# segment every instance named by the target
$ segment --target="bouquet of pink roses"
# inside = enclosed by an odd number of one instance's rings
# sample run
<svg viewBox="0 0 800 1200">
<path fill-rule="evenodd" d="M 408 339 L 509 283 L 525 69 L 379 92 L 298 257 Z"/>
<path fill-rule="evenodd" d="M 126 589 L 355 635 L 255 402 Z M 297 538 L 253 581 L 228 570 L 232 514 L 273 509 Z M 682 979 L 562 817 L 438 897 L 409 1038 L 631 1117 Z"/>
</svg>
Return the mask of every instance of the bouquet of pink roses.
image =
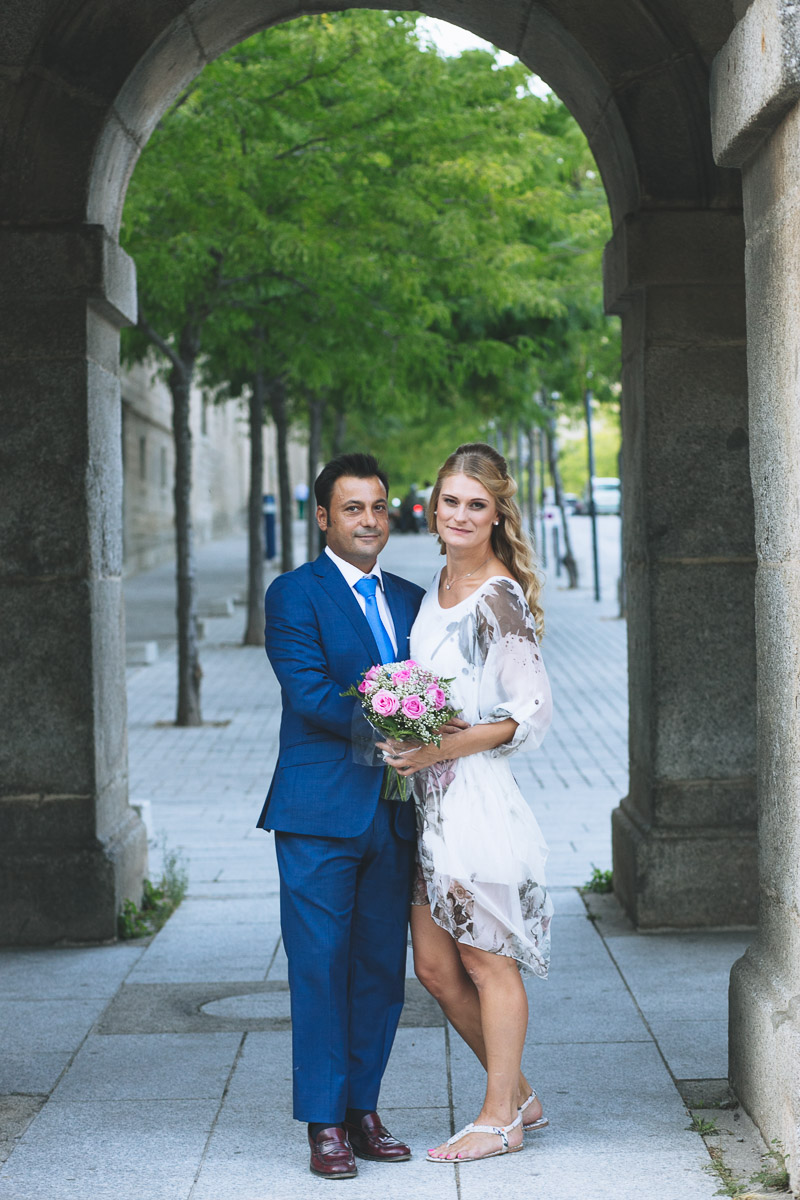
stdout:
<svg viewBox="0 0 800 1200">
<path fill-rule="evenodd" d="M 364 717 L 376 731 L 395 740 L 411 740 L 426 744 L 441 744 L 440 727 L 459 715 L 451 701 L 448 686 L 453 679 L 443 679 L 411 660 L 372 666 L 363 675 L 361 682 L 353 685 L 342 695 L 360 698 Z M 395 773 L 402 800 L 407 799 L 406 778 Z"/>
</svg>

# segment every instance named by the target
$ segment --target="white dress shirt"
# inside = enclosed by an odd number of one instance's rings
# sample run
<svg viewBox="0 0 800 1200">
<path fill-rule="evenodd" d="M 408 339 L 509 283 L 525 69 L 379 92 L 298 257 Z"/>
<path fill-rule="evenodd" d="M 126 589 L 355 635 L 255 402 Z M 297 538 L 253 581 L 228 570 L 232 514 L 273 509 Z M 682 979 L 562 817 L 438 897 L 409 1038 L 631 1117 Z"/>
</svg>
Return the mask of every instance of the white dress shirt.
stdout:
<svg viewBox="0 0 800 1200">
<path fill-rule="evenodd" d="M 372 570 L 368 573 L 364 573 L 357 567 L 347 562 L 336 555 L 326 545 L 325 552 L 338 568 L 352 592 L 362 611 L 366 616 L 366 602 L 364 597 L 355 589 L 355 585 L 363 579 L 373 575 L 377 580 L 376 598 L 381 620 L 391 640 L 395 654 L 397 653 L 397 640 L 395 628 L 391 613 L 386 599 L 380 566 L 376 563 Z"/>
</svg>

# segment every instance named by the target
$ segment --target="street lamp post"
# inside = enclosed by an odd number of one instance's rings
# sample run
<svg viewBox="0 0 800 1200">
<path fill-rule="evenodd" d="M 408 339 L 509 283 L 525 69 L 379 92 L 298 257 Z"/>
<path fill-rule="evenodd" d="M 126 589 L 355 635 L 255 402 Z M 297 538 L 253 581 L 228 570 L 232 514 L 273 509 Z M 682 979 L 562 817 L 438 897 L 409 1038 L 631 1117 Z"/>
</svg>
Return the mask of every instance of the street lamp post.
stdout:
<svg viewBox="0 0 800 1200">
<path fill-rule="evenodd" d="M 588 499 L 591 524 L 594 585 L 594 597 L 596 601 L 600 601 L 600 590 L 598 556 L 597 526 L 593 484 L 595 473 L 591 410 L 593 397 L 591 389 L 587 388 L 584 393 L 587 434 L 589 479 Z"/>
<path fill-rule="evenodd" d="M 540 538 L 539 545 L 542 567 L 547 568 L 547 552 L 545 518 L 545 490 L 546 486 L 545 463 L 545 436 L 544 431 L 540 426 L 538 430 L 539 446 L 540 478 Z"/>
</svg>

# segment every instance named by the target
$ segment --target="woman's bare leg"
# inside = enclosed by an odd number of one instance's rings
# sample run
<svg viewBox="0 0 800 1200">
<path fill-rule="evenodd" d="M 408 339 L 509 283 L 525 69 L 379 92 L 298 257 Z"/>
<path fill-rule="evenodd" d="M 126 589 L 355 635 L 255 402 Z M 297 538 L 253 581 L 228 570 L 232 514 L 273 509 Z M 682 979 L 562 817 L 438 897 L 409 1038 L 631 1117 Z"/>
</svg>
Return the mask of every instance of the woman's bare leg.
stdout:
<svg viewBox="0 0 800 1200">
<path fill-rule="evenodd" d="M 420 981 L 439 1003 L 449 1021 L 486 1069 L 487 1061 L 481 1021 L 481 1012 L 478 991 L 463 963 L 456 943 L 451 935 L 434 922 L 428 905 L 411 905 L 411 927 L 415 972 Z M 518 1104 L 522 1104 L 531 1095 L 532 1087 L 520 1071 L 518 1094 Z M 543 1114 L 538 1096 L 526 1110 L 525 1119 L 529 1122 L 536 1120 Z"/>
<path fill-rule="evenodd" d="M 516 1118 L 518 1109 L 520 1069 L 528 1018 L 527 996 L 514 959 L 457 944 L 462 962 L 477 991 L 487 1073 L 487 1087 L 484 1102 L 474 1124 L 509 1126 Z M 441 1158 L 476 1157 L 501 1149 L 497 1135 L 473 1133 L 451 1146 L 444 1144 L 430 1151 L 432 1156 Z M 523 1134 L 521 1125 L 508 1134 L 509 1146 L 521 1145 Z"/>
<path fill-rule="evenodd" d="M 475 1124 L 508 1125 L 516 1118 L 520 1087 L 520 1066 L 528 1015 L 527 998 L 515 961 L 510 958 L 455 944 L 465 970 L 475 989 L 478 1000 L 481 1036 L 487 1071 L 487 1086 L 485 1099 L 480 1112 L 475 1119 Z M 433 1156 L 453 1159 L 459 1157 L 477 1157 L 500 1148 L 497 1135 L 471 1134 L 452 1146 L 442 1145 L 431 1151 Z M 511 1147 L 521 1144 L 523 1134 L 520 1126 L 508 1136 Z"/>
</svg>

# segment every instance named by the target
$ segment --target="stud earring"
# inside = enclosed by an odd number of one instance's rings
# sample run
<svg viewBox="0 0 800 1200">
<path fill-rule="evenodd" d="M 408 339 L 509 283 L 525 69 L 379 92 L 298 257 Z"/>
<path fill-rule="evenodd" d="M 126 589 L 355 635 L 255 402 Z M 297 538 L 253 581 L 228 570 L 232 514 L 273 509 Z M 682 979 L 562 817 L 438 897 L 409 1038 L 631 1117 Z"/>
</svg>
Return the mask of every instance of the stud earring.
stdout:
<svg viewBox="0 0 800 1200">
<path fill-rule="evenodd" d="M 499 520 L 496 520 L 493 522 L 494 526 L 498 526 L 499 524 Z"/>
</svg>

